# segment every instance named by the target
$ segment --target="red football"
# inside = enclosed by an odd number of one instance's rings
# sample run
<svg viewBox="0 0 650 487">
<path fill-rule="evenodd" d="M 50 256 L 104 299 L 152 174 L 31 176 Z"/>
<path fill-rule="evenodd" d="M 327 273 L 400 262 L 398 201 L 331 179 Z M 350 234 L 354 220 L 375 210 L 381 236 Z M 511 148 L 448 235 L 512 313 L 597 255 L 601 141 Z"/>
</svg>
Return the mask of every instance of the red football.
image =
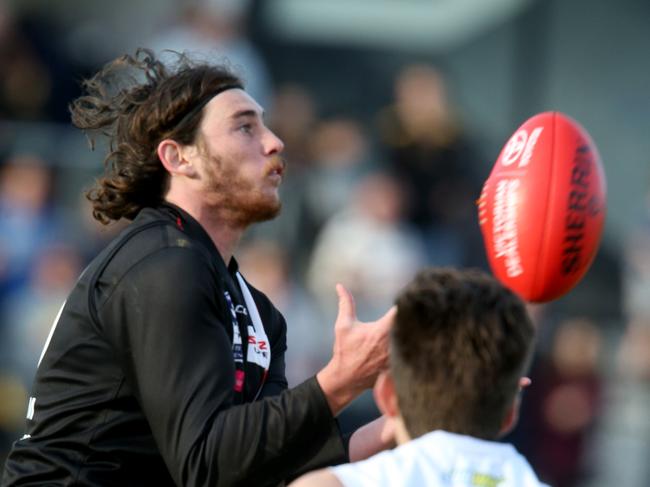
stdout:
<svg viewBox="0 0 650 487">
<path fill-rule="evenodd" d="M 559 112 L 547 112 L 531 117 L 512 135 L 502 150 L 478 200 L 479 219 L 489 263 L 494 274 L 500 281 L 527 301 L 544 302 L 552 300 L 566 293 L 576 285 L 588 270 L 598 249 L 606 213 L 606 179 L 597 149 L 589 135 L 576 121 Z"/>
</svg>

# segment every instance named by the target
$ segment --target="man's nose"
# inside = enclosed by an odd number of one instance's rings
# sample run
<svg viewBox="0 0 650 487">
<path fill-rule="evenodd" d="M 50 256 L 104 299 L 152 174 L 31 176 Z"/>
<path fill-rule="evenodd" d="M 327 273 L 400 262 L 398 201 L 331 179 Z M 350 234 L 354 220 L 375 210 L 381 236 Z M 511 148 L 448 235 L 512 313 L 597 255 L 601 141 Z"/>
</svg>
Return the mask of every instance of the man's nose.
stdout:
<svg viewBox="0 0 650 487">
<path fill-rule="evenodd" d="M 265 137 L 264 146 L 266 154 L 277 154 L 281 153 L 284 149 L 284 143 L 274 132 L 267 128 L 267 133 Z"/>
</svg>

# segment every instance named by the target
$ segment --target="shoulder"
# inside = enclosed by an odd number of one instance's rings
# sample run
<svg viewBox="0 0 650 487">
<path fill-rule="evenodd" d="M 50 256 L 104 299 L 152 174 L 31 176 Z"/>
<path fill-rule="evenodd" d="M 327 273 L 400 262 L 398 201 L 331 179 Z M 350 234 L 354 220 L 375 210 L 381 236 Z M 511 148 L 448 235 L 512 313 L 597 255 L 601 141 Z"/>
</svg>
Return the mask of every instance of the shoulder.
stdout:
<svg viewBox="0 0 650 487">
<path fill-rule="evenodd" d="M 157 215 L 151 210 L 142 218 L 138 218 L 114 239 L 104 251 L 99 256 L 104 272 L 111 275 L 113 281 L 135 268 L 151 268 L 152 265 L 161 266 L 165 269 L 183 272 L 185 268 L 209 267 L 210 258 L 199 242 L 194 239 L 175 226 L 173 222 L 161 215 Z"/>
<path fill-rule="evenodd" d="M 215 292 L 220 282 L 209 255 L 199 242 L 187 235 L 168 220 L 162 218 L 138 218 L 110 243 L 90 265 L 84 277 L 95 294 L 96 303 L 101 307 L 118 289 L 126 287 L 130 288 L 139 283 L 147 283 L 146 290 L 155 290 L 156 293 L 177 292 L 179 283 L 185 285 L 202 286 L 206 292 Z"/>
<path fill-rule="evenodd" d="M 424 446 L 411 441 L 393 449 L 384 451 L 359 462 L 339 465 L 331 468 L 332 471 L 345 486 L 353 487 L 391 487 L 401 485 L 439 485 L 444 477 L 444 473 L 436 460 L 431 458 L 430 454 Z"/>
<path fill-rule="evenodd" d="M 392 473 L 394 469 L 393 466 L 396 464 L 395 457 L 396 450 L 388 450 L 364 460 L 352 463 L 338 465 L 330 469 L 331 473 L 338 478 L 342 485 L 359 487 L 368 485 L 384 486 L 389 485 L 393 477 Z"/>
<path fill-rule="evenodd" d="M 167 218 L 161 216 L 157 219 L 147 219 L 137 220 L 118 237 L 119 243 L 123 248 L 124 252 L 143 257 L 166 249 L 184 249 L 194 251 L 186 254 L 205 260 L 210 260 L 208 252 L 199 241 L 183 231 Z"/>
</svg>

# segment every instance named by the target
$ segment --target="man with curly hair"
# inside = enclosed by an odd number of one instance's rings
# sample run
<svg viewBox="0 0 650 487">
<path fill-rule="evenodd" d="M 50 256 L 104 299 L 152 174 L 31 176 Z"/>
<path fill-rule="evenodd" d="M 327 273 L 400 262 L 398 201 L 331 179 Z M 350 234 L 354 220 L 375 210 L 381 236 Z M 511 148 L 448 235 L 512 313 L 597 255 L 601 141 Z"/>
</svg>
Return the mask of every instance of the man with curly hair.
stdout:
<svg viewBox="0 0 650 487">
<path fill-rule="evenodd" d="M 285 376 L 286 323 L 266 296 L 249 285 L 239 271 L 233 255 L 243 232 L 254 223 L 273 218 L 280 210 L 279 188 L 285 168 L 282 142 L 265 126 L 262 108 L 244 91 L 242 82 L 225 67 L 194 63 L 181 55 L 175 70 L 165 66 L 145 49 L 115 60 L 84 84 L 87 94 L 71 104 L 72 119 L 77 128 L 106 135 L 110 142 L 105 174 L 87 194 L 99 221 L 132 220 L 131 224 L 91 262 L 62 307 L 43 350 L 29 402 L 26 434 L 15 443 L 6 463 L 2 485 L 120 485 L 255 486 L 277 485 L 312 468 L 361 457 L 386 446 L 381 437 L 381 420 L 356 431 L 348 442 L 342 439 L 334 416 L 373 382 L 387 359 L 387 335 L 393 311 L 371 324 L 357 322 L 351 295 L 338 285 L 339 307 L 332 360 L 314 377 L 289 390 Z"/>
<path fill-rule="evenodd" d="M 522 301 L 493 278 L 477 270 L 428 269 L 420 272 L 397 298 L 397 312 L 390 339 L 390 369 L 381 373 L 374 388 L 376 403 L 389 419 L 385 426 L 393 431 L 399 446 L 393 450 L 380 453 L 366 460 L 310 473 L 294 482 L 290 487 L 444 487 L 535 487 L 542 486 L 526 460 L 510 445 L 494 441 L 515 425 L 519 403 L 518 391 L 531 383 L 524 375 L 532 350 L 534 335 L 533 326 Z"/>
</svg>

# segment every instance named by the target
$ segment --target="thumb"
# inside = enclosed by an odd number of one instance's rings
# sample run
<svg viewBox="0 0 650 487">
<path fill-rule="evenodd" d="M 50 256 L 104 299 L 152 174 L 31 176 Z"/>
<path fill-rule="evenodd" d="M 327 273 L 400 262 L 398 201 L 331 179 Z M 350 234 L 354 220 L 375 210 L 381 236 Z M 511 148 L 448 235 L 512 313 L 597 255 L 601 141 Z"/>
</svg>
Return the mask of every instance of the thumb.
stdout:
<svg viewBox="0 0 650 487">
<path fill-rule="evenodd" d="M 383 316 L 376 321 L 377 324 L 384 326 L 387 328 L 391 327 L 395 319 L 397 312 L 397 306 L 392 306 Z"/>
<path fill-rule="evenodd" d="M 356 321 L 356 311 L 354 299 L 347 289 L 342 284 L 337 284 L 336 289 L 339 300 L 338 305 L 338 314 L 336 322 L 337 324 L 341 324 Z"/>
</svg>

